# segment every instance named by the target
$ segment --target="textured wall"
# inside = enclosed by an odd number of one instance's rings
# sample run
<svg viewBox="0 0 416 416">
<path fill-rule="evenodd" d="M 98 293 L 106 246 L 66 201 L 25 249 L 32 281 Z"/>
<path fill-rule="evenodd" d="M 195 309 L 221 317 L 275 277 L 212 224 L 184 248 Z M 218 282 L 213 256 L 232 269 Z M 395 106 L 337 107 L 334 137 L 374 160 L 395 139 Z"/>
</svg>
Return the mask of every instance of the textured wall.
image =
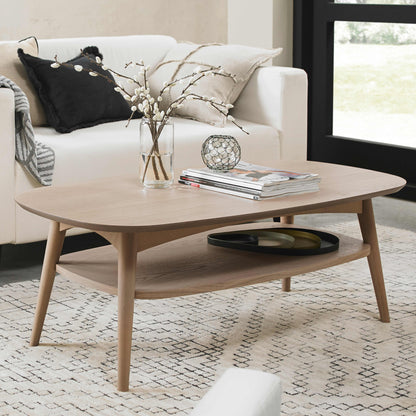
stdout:
<svg viewBox="0 0 416 416">
<path fill-rule="evenodd" d="M 273 62 L 275 65 L 292 66 L 293 22 L 293 3 L 289 0 L 228 0 L 228 39 L 229 43 L 235 43 L 258 47 L 270 48 L 283 47 L 283 52 Z"/>
<path fill-rule="evenodd" d="M 1 0 L 2 8 L 0 16 L 0 40 L 10 40 L 19 39 L 32 35 L 41 38 L 117 35 L 140 34 L 168 34 L 179 40 L 187 40 L 195 42 L 227 42 L 227 0 L 91 0 Z"/>
<path fill-rule="evenodd" d="M 20 39 L 32 35 L 43 38 L 137 34 L 165 34 L 173 36 L 178 40 L 189 40 L 197 43 L 212 42 L 231 42 L 263 47 L 284 47 L 284 52 L 275 60 L 275 64 L 291 66 L 292 49 L 292 1 L 286 0 L 141 0 L 0 0 L 2 7 L 0 15 L 0 40 Z"/>
<path fill-rule="evenodd" d="M 288 0 L 274 0 L 273 39 L 274 47 L 283 47 L 283 53 L 277 57 L 275 63 L 273 64 L 285 66 L 292 66 L 293 44 L 293 2 Z"/>
</svg>

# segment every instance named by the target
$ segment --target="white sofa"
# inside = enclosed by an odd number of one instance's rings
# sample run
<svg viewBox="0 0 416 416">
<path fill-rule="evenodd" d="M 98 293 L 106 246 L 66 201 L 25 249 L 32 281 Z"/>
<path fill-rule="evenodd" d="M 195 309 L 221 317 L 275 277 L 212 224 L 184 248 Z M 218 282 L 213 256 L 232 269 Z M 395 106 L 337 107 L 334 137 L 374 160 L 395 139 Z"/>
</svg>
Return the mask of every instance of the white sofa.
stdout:
<svg viewBox="0 0 416 416">
<path fill-rule="evenodd" d="M 201 166 L 200 150 L 203 140 L 212 134 L 228 134 L 237 138 L 242 148 L 242 160 L 270 166 L 278 166 L 279 159 L 306 159 L 307 77 L 301 69 L 267 66 L 256 70 L 235 104 L 232 114 L 251 134 L 246 135 L 230 122 L 226 127 L 220 128 L 187 119 L 174 118 L 175 136 L 175 171 L 185 168 Z M 50 127 L 35 127 L 35 135 L 37 140 L 54 148 L 56 158 L 52 186 L 73 184 L 82 181 L 127 174 L 138 175 L 138 120 L 134 120 L 129 127 L 125 129 L 125 122 L 114 122 L 74 131 L 68 134 L 60 134 Z M 10 89 L 0 88 L 0 196 L 0 244 L 12 243 L 17 244 L 41 240 L 47 237 L 48 222 L 35 216 L 17 206 L 14 199 L 16 195 L 40 186 L 15 160 L 14 96 Z M 121 70 L 127 61 L 142 59 L 153 68 L 177 42 L 169 36 L 144 36 L 99 37 L 39 40 L 39 57 L 51 59 L 57 54 L 61 61 L 75 57 L 84 46 L 97 45 L 104 56 L 105 64 L 114 70 Z M 74 229 L 71 234 L 83 231 Z"/>
</svg>

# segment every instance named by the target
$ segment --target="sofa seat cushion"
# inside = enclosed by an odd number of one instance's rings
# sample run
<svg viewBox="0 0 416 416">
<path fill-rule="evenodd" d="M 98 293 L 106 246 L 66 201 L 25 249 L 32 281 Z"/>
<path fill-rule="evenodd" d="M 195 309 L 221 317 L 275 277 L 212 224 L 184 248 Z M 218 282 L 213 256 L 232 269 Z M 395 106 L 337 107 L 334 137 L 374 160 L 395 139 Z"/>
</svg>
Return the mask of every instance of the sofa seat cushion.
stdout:
<svg viewBox="0 0 416 416">
<path fill-rule="evenodd" d="M 79 130 L 63 135 L 48 127 L 35 127 L 36 140 L 51 147 L 55 152 L 55 164 L 52 185 L 63 185 L 101 178 L 127 174 L 138 175 L 139 151 L 139 120 L 133 120 L 126 129 L 126 121 L 108 123 Z M 177 172 L 185 168 L 203 166 L 200 154 L 202 142 L 211 134 L 224 134 L 234 136 L 240 143 L 242 150 L 242 159 L 251 162 L 272 165 L 276 165 L 280 157 L 278 132 L 271 127 L 244 121 L 238 120 L 250 134 L 246 136 L 240 129 L 230 122 L 223 128 L 214 127 L 206 124 L 186 119 L 173 118 L 175 133 L 175 140 L 174 167 Z"/>
</svg>

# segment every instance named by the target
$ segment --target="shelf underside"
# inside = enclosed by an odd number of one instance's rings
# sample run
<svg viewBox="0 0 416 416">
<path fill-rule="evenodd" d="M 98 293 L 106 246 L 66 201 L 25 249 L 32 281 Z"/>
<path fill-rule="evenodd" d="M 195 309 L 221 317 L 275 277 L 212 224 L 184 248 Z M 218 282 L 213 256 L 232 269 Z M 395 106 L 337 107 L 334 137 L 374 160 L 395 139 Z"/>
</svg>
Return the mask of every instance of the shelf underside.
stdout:
<svg viewBox="0 0 416 416">
<path fill-rule="evenodd" d="M 250 252 L 212 246 L 207 243 L 207 233 L 202 233 L 161 245 L 138 253 L 135 298 L 153 299 L 195 294 L 237 287 L 289 277 L 318 270 L 368 256 L 370 252 L 370 246 L 361 241 L 346 236 L 338 235 L 340 242 L 339 250 L 327 254 L 307 256 L 285 256 Z M 57 272 L 84 285 L 117 295 L 117 267 L 118 253 L 112 245 L 97 248 L 69 254 L 62 256 L 57 267 Z M 236 228 L 262 228 L 267 226 L 258 224 L 247 224 Z"/>
</svg>

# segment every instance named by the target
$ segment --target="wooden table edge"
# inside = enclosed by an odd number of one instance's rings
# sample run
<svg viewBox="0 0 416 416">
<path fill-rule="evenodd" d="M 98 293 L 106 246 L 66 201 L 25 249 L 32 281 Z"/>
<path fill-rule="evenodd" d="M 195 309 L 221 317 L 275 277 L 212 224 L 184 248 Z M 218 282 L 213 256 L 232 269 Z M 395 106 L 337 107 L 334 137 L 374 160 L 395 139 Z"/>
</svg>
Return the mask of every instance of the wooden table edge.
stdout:
<svg viewBox="0 0 416 416">
<path fill-rule="evenodd" d="M 299 213 L 305 214 L 314 211 L 322 209 L 322 212 L 330 212 L 330 208 L 350 202 L 363 201 L 378 196 L 386 196 L 397 192 L 405 186 L 406 182 L 404 179 L 403 184 L 380 192 L 368 193 L 354 197 L 342 198 L 329 202 L 323 202 L 311 204 L 305 204 L 301 206 L 294 207 L 290 210 L 284 209 L 275 209 L 261 212 L 261 214 L 253 213 L 248 214 L 224 216 L 216 218 L 171 223 L 134 226 L 124 226 L 116 224 L 101 224 L 79 221 L 42 212 L 31 207 L 24 202 L 24 198 L 25 194 L 18 195 L 15 199 L 18 205 L 29 212 L 56 222 L 93 231 L 118 232 L 147 232 L 169 230 L 174 230 L 182 228 L 190 228 L 208 224 L 222 226 L 222 224 L 237 223 L 259 220 L 275 217 L 295 215 Z M 263 201 L 253 201 L 260 204 Z M 238 198 L 231 195 L 230 198 Z"/>
</svg>

